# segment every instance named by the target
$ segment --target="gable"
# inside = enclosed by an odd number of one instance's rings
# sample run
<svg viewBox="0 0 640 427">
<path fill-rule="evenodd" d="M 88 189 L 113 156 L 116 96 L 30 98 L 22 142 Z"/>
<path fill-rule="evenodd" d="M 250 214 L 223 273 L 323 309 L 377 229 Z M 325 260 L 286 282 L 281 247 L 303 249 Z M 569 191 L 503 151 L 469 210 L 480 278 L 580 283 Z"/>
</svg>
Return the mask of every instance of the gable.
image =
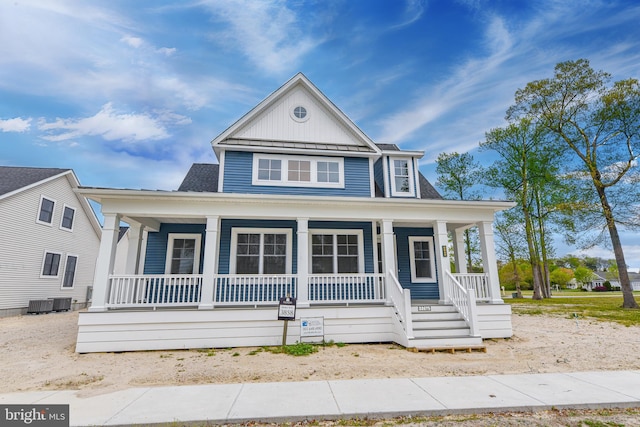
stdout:
<svg viewBox="0 0 640 427">
<path fill-rule="evenodd" d="M 303 75 L 300 73 L 264 100 L 237 122 L 211 142 L 218 155 L 218 149 L 224 147 L 263 147 L 303 150 L 342 151 L 378 154 L 380 151 L 374 143 Z M 304 117 L 296 117 L 294 110 L 298 107 L 304 107 Z"/>
</svg>

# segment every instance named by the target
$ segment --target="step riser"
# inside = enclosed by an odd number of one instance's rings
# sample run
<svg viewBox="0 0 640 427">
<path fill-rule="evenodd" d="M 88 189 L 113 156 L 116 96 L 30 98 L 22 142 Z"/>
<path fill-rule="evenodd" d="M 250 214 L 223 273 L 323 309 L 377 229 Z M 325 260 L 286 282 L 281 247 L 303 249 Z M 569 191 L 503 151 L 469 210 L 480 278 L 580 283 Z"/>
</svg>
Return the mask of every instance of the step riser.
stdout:
<svg viewBox="0 0 640 427">
<path fill-rule="evenodd" d="M 464 320 L 449 320 L 441 321 L 437 320 L 429 321 L 416 321 L 414 318 L 413 323 L 413 330 L 431 330 L 436 329 L 459 328 L 468 328 L 468 326 Z"/>
<path fill-rule="evenodd" d="M 428 313 L 430 314 L 422 313 L 412 313 L 412 319 L 415 321 L 430 321 L 434 320 L 436 321 L 459 320 L 463 317 L 458 313 Z"/>
<path fill-rule="evenodd" d="M 423 313 L 444 312 L 458 312 L 453 306 L 449 305 L 412 305 L 411 309 L 413 313 Z M 423 307 L 427 309 L 421 309 L 418 307 Z"/>
<path fill-rule="evenodd" d="M 423 330 L 414 330 L 414 337 L 418 338 L 428 338 L 451 337 L 470 337 L 470 332 L 469 328 L 461 328 L 459 329 L 449 329 Z"/>
<path fill-rule="evenodd" d="M 425 349 L 445 347 L 452 347 L 477 346 L 482 345 L 482 339 L 478 337 L 466 337 L 462 338 L 446 338 L 424 339 L 415 338 L 415 339 L 409 340 L 409 347 L 415 347 L 419 349 Z"/>
</svg>

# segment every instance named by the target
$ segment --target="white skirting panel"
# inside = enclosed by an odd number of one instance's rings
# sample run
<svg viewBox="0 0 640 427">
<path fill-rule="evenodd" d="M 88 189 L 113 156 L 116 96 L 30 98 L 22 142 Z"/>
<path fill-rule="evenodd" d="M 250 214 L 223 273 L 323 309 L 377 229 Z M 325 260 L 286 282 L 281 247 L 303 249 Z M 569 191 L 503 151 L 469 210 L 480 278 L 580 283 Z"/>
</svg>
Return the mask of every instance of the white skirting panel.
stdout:
<svg viewBox="0 0 640 427">
<path fill-rule="evenodd" d="M 477 310 L 480 332 L 482 339 L 497 338 L 508 338 L 513 335 L 511 319 L 511 306 L 508 304 L 477 304 Z"/>
<path fill-rule="evenodd" d="M 211 310 L 175 310 L 84 312 L 80 313 L 76 351 L 80 353 L 173 349 L 241 347 L 246 346 L 272 346 L 281 344 L 284 322 L 277 320 L 277 308 L 241 309 L 218 309 Z M 298 308 L 295 321 L 289 321 L 287 343 L 292 344 L 300 340 L 300 318 L 324 318 L 324 340 L 348 343 L 381 342 L 398 342 L 397 330 L 394 326 L 392 308 L 385 306 L 349 307 Z M 303 341 L 312 341 L 318 338 L 304 338 Z"/>
</svg>

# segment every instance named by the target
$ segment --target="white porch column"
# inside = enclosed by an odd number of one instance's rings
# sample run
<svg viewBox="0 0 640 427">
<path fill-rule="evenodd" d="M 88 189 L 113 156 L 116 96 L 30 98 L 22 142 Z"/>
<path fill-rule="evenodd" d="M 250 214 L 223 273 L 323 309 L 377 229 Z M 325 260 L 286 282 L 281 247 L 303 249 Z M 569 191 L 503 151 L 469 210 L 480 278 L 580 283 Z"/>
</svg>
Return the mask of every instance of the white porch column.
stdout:
<svg viewBox="0 0 640 427">
<path fill-rule="evenodd" d="M 140 224 L 135 223 L 130 225 L 128 233 L 128 251 L 125 266 L 125 274 L 137 274 L 139 270 L 143 231 L 144 231 L 144 226 Z"/>
<path fill-rule="evenodd" d="M 457 273 L 468 273 L 465 246 L 464 238 L 465 236 L 465 228 L 461 228 L 453 230 L 453 241 L 455 253 L 455 267 Z"/>
<path fill-rule="evenodd" d="M 386 275 L 390 270 L 397 276 L 396 265 L 397 267 L 396 258 L 394 241 L 393 220 L 382 220 L 382 225 L 381 229 L 382 235 L 382 247 L 383 257 L 382 257 L 384 273 Z"/>
<path fill-rule="evenodd" d="M 217 272 L 217 250 L 218 240 L 219 216 L 207 216 L 207 220 L 205 232 L 204 259 L 201 299 L 198 309 L 214 309 L 214 304 L 215 276 Z"/>
<path fill-rule="evenodd" d="M 298 218 L 297 221 L 297 303 L 296 301 L 298 307 L 309 307 L 308 283 L 309 267 L 309 241 L 308 218 Z"/>
<path fill-rule="evenodd" d="M 436 265 L 439 293 L 440 297 L 438 302 L 442 304 L 447 302 L 445 296 L 444 288 L 445 272 L 450 272 L 450 263 L 448 255 L 448 235 L 445 221 L 434 221 L 434 253 Z"/>
<path fill-rule="evenodd" d="M 483 268 L 488 277 L 489 284 L 490 302 L 493 303 L 504 303 L 501 297 L 498 271 L 495 250 L 493 230 L 491 221 L 478 222 L 479 235 L 483 264 Z"/>
<path fill-rule="evenodd" d="M 119 230 L 120 215 L 115 214 L 104 214 L 104 222 L 94 276 L 93 287 L 92 302 L 89 312 L 97 312 L 106 311 L 106 307 L 107 295 L 109 291 L 109 277 L 113 270 Z"/>
</svg>

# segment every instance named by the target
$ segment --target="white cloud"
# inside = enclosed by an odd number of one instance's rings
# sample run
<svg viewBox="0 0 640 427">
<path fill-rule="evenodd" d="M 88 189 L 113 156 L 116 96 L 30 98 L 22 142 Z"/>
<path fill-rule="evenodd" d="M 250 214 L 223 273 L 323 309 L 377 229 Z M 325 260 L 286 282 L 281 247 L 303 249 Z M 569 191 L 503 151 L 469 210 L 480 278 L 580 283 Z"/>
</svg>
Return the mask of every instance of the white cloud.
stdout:
<svg viewBox="0 0 640 427">
<path fill-rule="evenodd" d="M 5 132 L 18 132 L 20 133 L 28 131 L 30 128 L 30 124 L 32 120 L 31 118 L 24 119 L 20 118 L 15 118 L 11 119 L 4 120 L 0 119 L 0 131 Z"/>
<path fill-rule="evenodd" d="M 144 41 L 140 38 L 127 35 L 123 37 L 120 40 L 125 43 L 132 47 L 137 48 L 141 47 L 144 43 Z"/>
<path fill-rule="evenodd" d="M 391 27 L 390 29 L 394 30 L 403 28 L 408 26 L 412 24 L 420 19 L 424 13 L 425 8 L 424 5 L 424 0 L 406 0 L 403 23 L 402 22 Z"/>
<path fill-rule="evenodd" d="M 190 122 L 188 118 L 172 113 L 162 112 L 154 115 L 146 114 L 126 114 L 116 112 L 111 103 L 106 103 L 97 114 L 91 117 L 76 119 L 63 119 L 59 118 L 50 123 L 42 122 L 38 125 L 39 129 L 48 133 L 43 138 L 50 141 L 64 141 L 85 136 L 99 136 L 108 141 L 116 140 L 133 141 L 156 140 L 164 139 L 170 136 L 165 126 L 169 124 L 185 124 Z"/>
<path fill-rule="evenodd" d="M 301 58 L 323 41 L 305 35 L 309 30 L 310 22 L 301 23 L 293 10 L 287 7 L 286 2 L 281 0 L 263 1 L 242 0 L 234 1 L 211 0 L 204 3 L 216 18 L 229 24 L 230 29 L 222 33 L 217 32 L 213 35 L 212 39 L 227 47 L 232 46 L 239 49 L 254 65 L 271 73 L 279 73 L 288 70 L 296 65 Z"/>
<path fill-rule="evenodd" d="M 166 56 L 170 56 L 174 55 L 177 50 L 176 48 L 170 48 L 164 47 L 157 49 L 157 53 L 158 52 Z"/>
</svg>

